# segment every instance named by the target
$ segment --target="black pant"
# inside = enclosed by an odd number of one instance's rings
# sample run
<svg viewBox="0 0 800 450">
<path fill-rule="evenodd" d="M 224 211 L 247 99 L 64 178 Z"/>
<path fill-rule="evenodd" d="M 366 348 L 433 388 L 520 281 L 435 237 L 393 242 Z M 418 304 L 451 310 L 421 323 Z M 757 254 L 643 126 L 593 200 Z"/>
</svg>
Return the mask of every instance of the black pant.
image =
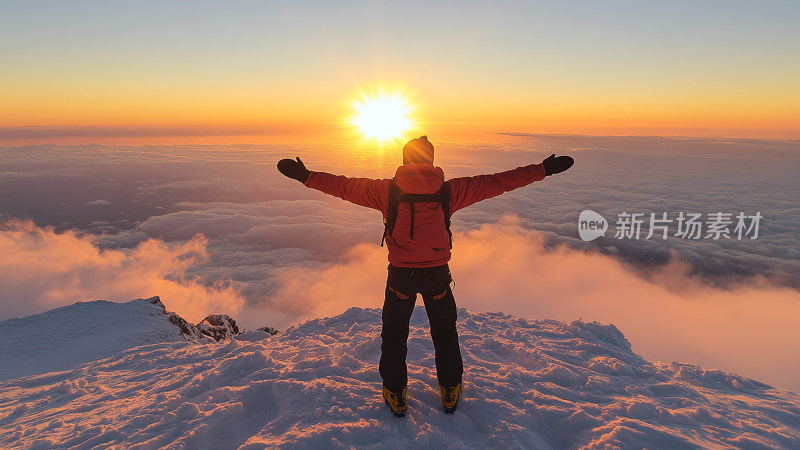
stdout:
<svg viewBox="0 0 800 450">
<path fill-rule="evenodd" d="M 429 268 L 403 268 L 389 265 L 386 291 L 382 315 L 381 352 L 379 370 L 384 386 L 393 391 L 401 391 L 408 383 L 406 360 L 410 319 L 415 305 L 417 292 L 422 295 L 430 326 L 430 333 L 433 340 L 438 381 L 440 385 L 450 387 L 462 381 L 463 366 L 456 327 L 457 314 L 455 301 L 450 285 L 451 278 L 448 265 Z"/>
</svg>

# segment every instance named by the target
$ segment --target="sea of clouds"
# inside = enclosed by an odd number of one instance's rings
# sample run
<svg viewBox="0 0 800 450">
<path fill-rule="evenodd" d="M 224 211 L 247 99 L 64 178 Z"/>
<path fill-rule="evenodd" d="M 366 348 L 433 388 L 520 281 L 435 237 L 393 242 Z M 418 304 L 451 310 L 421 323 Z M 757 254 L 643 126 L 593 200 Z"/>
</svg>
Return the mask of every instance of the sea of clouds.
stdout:
<svg viewBox="0 0 800 450">
<path fill-rule="evenodd" d="M 496 172 L 540 161 L 551 153 L 573 155 L 577 164 L 567 172 L 457 212 L 452 219 L 455 239 L 451 266 L 458 305 L 475 311 L 497 310 L 534 319 L 543 318 L 596 320 L 617 325 L 633 343 L 635 350 L 651 359 L 684 361 L 733 371 L 798 390 L 794 377 L 800 366 L 794 347 L 800 335 L 791 321 L 800 311 L 799 195 L 800 141 L 522 135 L 489 136 L 494 143 L 437 143 L 437 162 L 448 178 Z M 310 169 L 361 177 L 391 177 L 400 161 L 399 147 L 378 151 L 342 145 L 240 146 L 89 146 L 0 147 L 0 253 L 0 320 L 35 313 L 78 301 L 102 299 L 117 301 L 160 295 L 169 307 L 192 321 L 214 312 L 233 314 L 247 329 L 266 325 L 282 328 L 307 318 L 337 314 L 350 306 L 381 307 L 386 263 L 385 249 L 378 246 L 383 229 L 380 213 L 308 189 L 276 172 L 278 158 L 300 156 Z M 615 223 L 622 212 L 651 214 L 702 213 L 761 214 L 758 237 L 686 240 L 675 236 L 646 239 L 646 223 L 639 240 L 614 238 Z M 586 243 L 578 237 L 578 215 L 589 208 L 609 220 L 607 236 Z"/>
</svg>

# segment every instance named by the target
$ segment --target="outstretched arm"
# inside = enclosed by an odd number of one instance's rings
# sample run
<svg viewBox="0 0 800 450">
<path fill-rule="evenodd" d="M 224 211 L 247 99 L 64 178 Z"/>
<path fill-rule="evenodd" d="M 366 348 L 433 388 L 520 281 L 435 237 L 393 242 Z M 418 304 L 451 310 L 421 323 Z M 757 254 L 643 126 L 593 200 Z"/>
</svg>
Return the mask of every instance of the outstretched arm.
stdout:
<svg viewBox="0 0 800 450">
<path fill-rule="evenodd" d="M 449 180 L 451 196 L 451 213 L 475 203 L 527 185 L 536 181 L 541 181 L 547 176 L 562 172 L 566 170 L 573 165 L 574 161 L 570 156 L 561 156 L 557 157 L 553 154 L 540 164 L 534 164 L 495 174 L 456 178 Z"/>
<path fill-rule="evenodd" d="M 388 180 L 379 180 L 363 178 L 351 178 L 343 176 L 338 176 L 323 172 L 309 171 L 298 156 L 295 161 L 290 159 L 283 159 L 278 162 L 278 170 L 287 177 L 298 180 L 306 186 L 343 199 L 359 205 L 377 209 L 384 213 L 386 208 L 385 204 L 388 197 Z"/>
</svg>

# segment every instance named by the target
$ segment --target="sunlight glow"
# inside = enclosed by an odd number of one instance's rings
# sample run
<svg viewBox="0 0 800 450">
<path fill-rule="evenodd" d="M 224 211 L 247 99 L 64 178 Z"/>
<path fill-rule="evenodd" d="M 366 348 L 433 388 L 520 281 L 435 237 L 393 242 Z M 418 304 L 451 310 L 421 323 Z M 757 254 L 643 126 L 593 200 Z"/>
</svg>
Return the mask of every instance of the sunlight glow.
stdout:
<svg viewBox="0 0 800 450">
<path fill-rule="evenodd" d="M 411 110 L 407 100 L 399 94 L 386 94 L 382 92 L 376 96 L 371 98 L 363 94 L 361 101 L 354 101 L 353 105 L 356 113 L 352 120 L 352 124 L 359 128 L 366 138 L 374 138 L 381 142 L 402 137 L 404 131 L 408 130 L 412 125 L 408 116 Z"/>
</svg>

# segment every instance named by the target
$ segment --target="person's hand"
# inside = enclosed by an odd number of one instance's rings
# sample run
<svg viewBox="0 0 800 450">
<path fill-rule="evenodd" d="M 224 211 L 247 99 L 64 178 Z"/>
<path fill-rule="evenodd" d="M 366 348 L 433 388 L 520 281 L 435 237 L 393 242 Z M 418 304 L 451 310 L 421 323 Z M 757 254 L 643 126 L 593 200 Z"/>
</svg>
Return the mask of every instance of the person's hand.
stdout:
<svg viewBox="0 0 800 450">
<path fill-rule="evenodd" d="M 277 167 L 280 172 L 287 177 L 300 181 L 301 183 L 305 183 L 309 176 L 310 172 L 305 166 L 298 156 L 295 160 L 289 159 L 282 159 L 277 163 Z"/>
<path fill-rule="evenodd" d="M 574 159 L 569 156 L 559 156 L 557 157 L 553 154 L 541 162 L 544 165 L 546 176 L 548 176 L 566 171 L 568 169 L 574 164 Z"/>
</svg>

